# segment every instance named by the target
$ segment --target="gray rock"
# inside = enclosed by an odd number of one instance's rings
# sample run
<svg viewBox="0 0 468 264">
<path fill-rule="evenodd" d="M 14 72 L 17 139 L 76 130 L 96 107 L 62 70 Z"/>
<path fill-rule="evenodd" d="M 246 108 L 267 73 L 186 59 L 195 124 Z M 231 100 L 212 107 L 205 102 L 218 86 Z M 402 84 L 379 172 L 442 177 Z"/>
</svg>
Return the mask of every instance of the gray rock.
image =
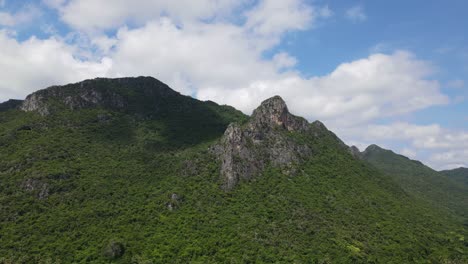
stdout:
<svg viewBox="0 0 468 264">
<path fill-rule="evenodd" d="M 295 116 L 289 113 L 287 106 L 283 99 L 279 96 L 275 96 L 262 102 L 258 108 L 254 110 L 250 124 L 252 129 L 262 130 L 277 127 L 281 127 L 289 131 L 306 131 L 309 129 L 309 125 L 307 121 L 303 118 Z"/>
<path fill-rule="evenodd" d="M 33 179 L 29 178 L 31 179 L 27 179 L 22 183 L 22 187 L 25 191 L 32 192 L 36 192 L 36 197 L 41 200 L 47 198 L 50 194 L 50 189 L 48 184 L 37 179 Z"/>
<path fill-rule="evenodd" d="M 167 207 L 169 211 L 172 211 L 178 208 L 179 204 L 180 204 L 181 198 L 178 194 L 174 193 L 173 192 L 170 196 L 170 201 L 166 203 L 166 207 Z"/>
<path fill-rule="evenodd" d="M 348 147 L 350 148 L 348 149 L 352 156 L 353 156 L 358 159 L 362 159 L 362 154 L 360 150 L 355 146 L 350 146 L 352 147 Z"/>
<path fill-rule="evenodd" d="M 310 131 L 310 124 L 304 119 L 290 114 L 284 101 L 278 95 L 265 101 L 254 111 L 250 120 L 246 125 L 230 124 L 224 134 L 219 145 L 213 148 L 221 161 L 221 176 L 223 183 L 222 188 L 227 191 L 231 190 L 237 185 L 240 180 L 248 180 L 261 172 L 269 164 L 278 167 L 286 174 L 290 174 L 295 172 L 294 165 L 300 162 L 312 154 L 312 150 L 306 145 L 302 145 L 297 143 L 288 136 L 288 132 L 307 133 Z"/>
<path fill-rule="evenodd" d="M 59 103 L 72 110 L 74 110 L 100 106 L 121 109 L 125 107 L 126 103 L 122 96 L 109 90 L 103 90 L 93 86 L 91 82 L 82 82 L 80 86 L 72 89 L 64 89 L 63 87 L 57 86 L 38 91 L 28 96 L 21 104 L 20 109 L 27 112 L 35 111 L 44 116 L 49 115 L 53 109 L 54 103 Z"/>
<path fill-rule="evenodd" d="M 113 110 L 130 112 L 136 114 L 142 114 L 150 111 L 155 112 L 164 111 L 167 107 L 168 99 L 179 98 L 185 98 L 173 90 L 163 83 L 151 77 L 136 77 L 134 78 L 116 78 L 112 79 L 104 78 L 98 78 L 61 86 L 54 86 L 35 92 L 27 97 L 21 104 L 19 108 L 24 111 L 30 112 L 34 111 L 44 116 L 66 109 L 75 110 L 87 108 L 101 108 Z M 178 107 L 182 108 L 191 107 L 184 104 L 172 105 L 175 109 Z"/>
<path fill-rule="evenodd" d="M 44 116 L 49 114 L 50 112 L 49 108 L 45 101 L 45 96 L 39 93 L 34 93 L 30 95 L 22 102 L 21 106 L 20 104 L 20 109 L 27 112 L 37 111 L 39 114 Z"/>
</svg>

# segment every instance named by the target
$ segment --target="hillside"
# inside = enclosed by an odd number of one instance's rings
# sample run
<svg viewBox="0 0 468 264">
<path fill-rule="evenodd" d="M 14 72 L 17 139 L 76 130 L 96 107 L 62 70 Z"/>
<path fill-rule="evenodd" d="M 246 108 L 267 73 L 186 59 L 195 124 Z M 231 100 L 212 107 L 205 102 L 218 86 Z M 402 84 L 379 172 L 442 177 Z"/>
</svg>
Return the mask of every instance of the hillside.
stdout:
<svg viewBox="0 0 468 264">
<path fill-rule="evenodd" d="M 467 263 L 466 240 L 467 231 L 457 218 L 429 205 L 426 201 L 413 197 L 393 179 L 352 155 L 345 144 L 320 122 L 308 123 L 305 119 L 292 115 L 280 96 L 265 101 L 248 117 L 231 107 L 201 101 L 179 94 L 152 77 L 113 79 L 96 79 L 68 85 L 51 87 L 28 96 L 25 101 L 0 111 L 0 263 L 330 263 Z"/>
<path fill-rule="evenodd" d="M 366 150 L 361 153 L 361 158 L 374 166 L 388 175 L 400 185 L 406 191 L 415 197 L 428 201 L 435 206 L 444 208 L 461 216 L 466 219 L 468 216 L 468 190 L 467 186 L 459 185 L 454 179 L 436 171 L 418 161 L 412 160 L 404 156 L 396 154 L 392 151 L 381 148 L 375 145 L 371 145 Z"/>
<path fill-rule="evenodd" d="M 462 185 L 468 188 L 468 168 L 464 168 L 463 167 L 459 168 L 456 168 L 456 169 L 440 171 L 440 173 L 441 173 L 447 176 L 457 183 Z"/>
</svg>

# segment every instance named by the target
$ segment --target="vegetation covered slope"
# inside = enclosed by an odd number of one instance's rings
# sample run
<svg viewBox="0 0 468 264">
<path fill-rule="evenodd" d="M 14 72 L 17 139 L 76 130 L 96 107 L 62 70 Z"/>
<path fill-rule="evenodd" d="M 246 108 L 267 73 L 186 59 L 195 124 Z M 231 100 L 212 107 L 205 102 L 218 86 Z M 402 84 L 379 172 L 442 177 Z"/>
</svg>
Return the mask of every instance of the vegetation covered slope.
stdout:
<svg viewBox="0 0 468 264">
<path fill-rule="evenodd" d="M 464 168 L 462 167 L 460 168 L 456 168 L 456 169 L 440 171 L 440 173 L 441 173 L 449 177 L 454 181 L 468 188 L 468 168 Z"/>
<path fill-rule="evenodd" d="M 395 153 L 389 150 L 383 149 L 375 145 L 370 145 L 361 155 L 362 158 L 370 163 L 380 170 L 387 174 L 399 184 L 406 191 L 415 197 L 424 199 L 434 205 L 438 207 L 444 208 L 465 218 L 465 220 L 468 216 L 468 187 L 458 184 L 454 180 L 447 176 L 432 169 L 418 161 L 412 160 L 404 156 Z"/>
<path fill-rule="evenodd" d="M 0 104 L 0 112 L 6 111 L 8 110 L 17 108 L 22 102 L 21 100 L 8 100 L 8 101 L 1 103 Z"/>
<path fill-rule="evenodd" d="M 456 220 L 409 196 L 394 182 L 373 168 L 351 156 L 331 132 L 311 129 L 311 133 L 280 132 L 297 143 L 309 146 L 314 154 L 298 164 L 294 174 L 286 175 L 273 166 L 267 166 L 259 176 L 243 182 L 228 192 L 221 189 L 220 162 L 211 149 L 218 142 L 229 122 L 245 123 L 245 116 L 231 108 L 176 95 L 171 95 L 178 104 L 166 104 L 176 110 L 157 112 L 153 110 L 130 111 L 97 105 L 74 109 L 56 100 L 56 108 L 46 114 L 13 110 L 0 113 L 0 263 L 276 263 L 463 263 L 467 261 L 465 236 L 467 231 Z M 119 87 L 138 91 L 138 85 L 130 82 Z"/>
</svg>

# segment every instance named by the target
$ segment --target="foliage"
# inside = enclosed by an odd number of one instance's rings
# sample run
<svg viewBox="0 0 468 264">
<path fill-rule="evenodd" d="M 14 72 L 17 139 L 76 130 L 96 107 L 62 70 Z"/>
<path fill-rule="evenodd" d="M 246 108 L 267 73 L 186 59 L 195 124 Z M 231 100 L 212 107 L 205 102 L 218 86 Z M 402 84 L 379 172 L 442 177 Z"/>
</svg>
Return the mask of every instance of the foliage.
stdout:
<svg viewBox="0 0 468 264">
<path fill-rule="evenodd" d="M 458 168 L 457 169 L 441 171 L 440 173 L 441 173 L 448 176 L 449 177 L 454 181 L 468 188 L 468 168 L 462 168 Z"/>
<path fill-rule="evenodd" d="M 454 213 L 458 215 L 466 221 L 468 218 L 468 186 L 457 183 L 454 179 L 436 171 L 426 166 L 419 161 L 411 160 L 401 155 L 398 155 L 391 151 L 383 149 L 373 145 L 363 152 L 363 158 L 380 170 L 384 172 L 399 184 L 403 189 L 416 198 L 422 199 L 441 209 L 445 209 L 449 213 Z"/>
<path fill-rule="evenodd" d="M 0 113 L 0 263 L 155 263 L 421 263 L 466 262 L 466 231 L 452 215 L 446 215 L 409 195 L 397 184 L 366 163 L 354 159 L 331 134 L 322 133 L 320 138 L 289 134 L 296 140 L 313 148 L 315 154 L 297 168 L 295 175 L 284 176 L 277 168 L 270 167 L 261 176 L 240 185 L 230 193 L 220 190 L 219 162 L 209 149 L 218 139 L 230 121 L 244 122 L 246 117 L 233 109 L 206 102 L 194 107 L 189 111 L 169 111 L 160 116 L 144 116 L 97 108 L 74 111 L 65 110 L 48 117 L 12 110 Z M 121 249 L 125 254 L 109 261 L 108 247 Z M 179 197 L 175 211 L 167 208 L 174 193 Z M 40 196 L 35 186 L 45 187 L 47 196 Z M 38 184 L 25 189 L 25 182 L 31 179 Z"/>
</svg>

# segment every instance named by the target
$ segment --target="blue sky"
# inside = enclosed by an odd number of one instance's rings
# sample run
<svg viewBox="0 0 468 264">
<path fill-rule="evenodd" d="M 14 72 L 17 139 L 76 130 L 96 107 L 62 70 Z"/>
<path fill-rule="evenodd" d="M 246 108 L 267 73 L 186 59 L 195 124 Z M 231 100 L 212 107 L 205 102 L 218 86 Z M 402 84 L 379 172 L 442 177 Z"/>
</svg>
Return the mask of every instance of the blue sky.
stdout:
<svg viewBox="0 0 468 264">
<path fill-rule="evenodd" d="M 349 144 L 355 144 L 362 149 L 373 142 L 424 162 L 437 169 L 468 166 L 468 40 L 466 35 L 468 2 L 459 0 L 443 1 L 396 1 L 222 0 L 172 1 L 150 0 L 118 1 L 106 0 L 34 0 L 24 1 L 0 0 L 0 102 L 12 98 L 23 98 L 33 91 L 52 85 L 79 81 L 87 78 L 149 75 L 169 84 L 174 90 L 202 99 L 232 105 L 248 114 L 263 100 L 275 94 L 282 95 L 292 112 L 311 120 L 320 119 Z"/>
</svg>

